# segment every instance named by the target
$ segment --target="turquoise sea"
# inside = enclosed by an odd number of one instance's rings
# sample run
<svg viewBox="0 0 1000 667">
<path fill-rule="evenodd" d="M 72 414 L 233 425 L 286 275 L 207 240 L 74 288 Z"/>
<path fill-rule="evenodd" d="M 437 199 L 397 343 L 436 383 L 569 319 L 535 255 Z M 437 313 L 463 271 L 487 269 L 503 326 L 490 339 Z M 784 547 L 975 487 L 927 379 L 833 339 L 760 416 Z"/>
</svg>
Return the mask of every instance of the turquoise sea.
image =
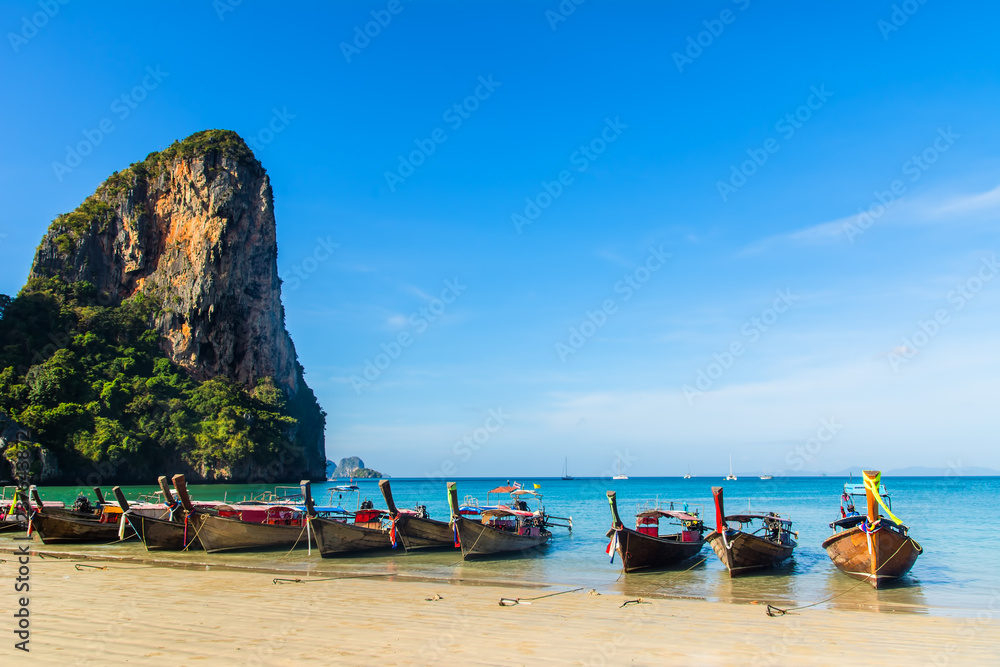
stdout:
<svg viewBox="0 0 1000 667">
<path fill-rule="evenodd" d="M 540 584 L 571 588 L 584 587 L 636 597 L 670 597 L 795 606 L 839 596 L 823 605 L 828 607 L 972 616 L 1000 603 L 1000 572 L 996 566 L 1000 548 L 992 532 L 993 521 L 1000 515 L 1000 477 L 912 477 L 882 478 L 892 497 L 892 508 L 925 550 L 906 580 L 894 588 L 876 591 L 837 571 L 820 545 L 832 531 L 827 524 L 839 515 L 839 497 L 846 478 L 777 478 L 768 482 L 753 477 L 727 482 L 714 478 L 632 478 L 627 480 L 526 478 L 515 480 L 529 488 L 538 483 L 549 514 L 573 517 L 573 531 L 555 528 L 550 545 L 524 556 L 465 562 L 453 552 L 397 552 L 321 560 L 317 552 L 255 554 L 155 553 L 154 558 L 208 567 L 251 567 L 292 573 L 296 576 L 358 573 L 473 582 Z M 615 489 L 622 518 L 628 523 L 642 501 L 683 502 L 702 507 L 709 525 L 715 524 L 710 490 L 712 485 L 724 486 L 727 514 L 745 510 L 774 511 L 790 516 L 800 537 L 793 561 L 777 570 L 731 579 L 709 547 L 675 570 L 622 575 L 618 556 L 612 564 L 604 551 L 611 519 L 605 491 Z M 425 503 L 432 518 L 448 518 L 445 483 L 423 479 L 391 479 L 397 506 L 405 508 Z M 239 499 L 257 494 L 269 487 L 238 485 L 190 486 L 194 499 Z M 54 550 L 148 557 L 140 543 L 47 548 Z M 469 494 L 485 503 L 487 490 L 509 482 L 505 479 L 457 479 L 460 499 Z M 78 488 L 41 488 L 43 499 L 72 502 Z M 357 480 L 362 495 L 383 506 L 376 480 Z M 155 490 L 153 486 L 123 488 L 129 498 Z M 324 502 L 330 483 L 313 486 L 317 502 Z"/>
</svg>

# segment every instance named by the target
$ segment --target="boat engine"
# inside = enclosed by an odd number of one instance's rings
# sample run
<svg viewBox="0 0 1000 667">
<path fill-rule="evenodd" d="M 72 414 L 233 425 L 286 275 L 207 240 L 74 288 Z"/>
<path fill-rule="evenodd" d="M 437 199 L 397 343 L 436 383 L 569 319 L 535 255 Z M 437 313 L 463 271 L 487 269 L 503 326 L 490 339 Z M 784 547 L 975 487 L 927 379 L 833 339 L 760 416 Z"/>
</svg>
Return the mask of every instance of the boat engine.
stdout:
<svg viewBox="0 0 1000 667">
<path fill-rule="evenodd" d="M 430 518 L 425 505 L 417 505 L 416 510 L 416 517 L 422 519 L 428 519 Z"/>
<path fill-rule="evenodd" d="M 373 503 L 370 499 L 366 499 L 361 503 L 360 508 L 360 509 L 365 510 L 369 510 L 373 509 Z"/>
<path fill-rule="evenodd" d="M 76 499 L 73 506 L 73 511 L 84 513 L 89 513 L 93 511 L 93 509 L 88 498 L 81 493 Z"/>
</svg>

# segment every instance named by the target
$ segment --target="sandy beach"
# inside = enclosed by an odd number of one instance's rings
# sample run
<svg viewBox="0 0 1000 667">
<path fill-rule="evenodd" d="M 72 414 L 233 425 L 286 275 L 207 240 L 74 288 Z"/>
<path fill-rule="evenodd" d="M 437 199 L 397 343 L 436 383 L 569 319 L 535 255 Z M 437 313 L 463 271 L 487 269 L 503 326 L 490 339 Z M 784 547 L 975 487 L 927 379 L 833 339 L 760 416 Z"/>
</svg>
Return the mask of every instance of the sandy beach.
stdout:
<svg viewBox="0 0 1000 667">
<path fill-rule="evenodd" d="M 566 589 L 497 586 L 373 577 L 276 583 L 274 574 L 212 569 L 207 571 L 153 566 L 137 563 L 43 557 L 35 554 L 30 561 L 30 655 L 14 649 L 9 631 L 0 654 L 46 665 L 96 665 L 119 664 L 180 665 L 234 664 L 259 665 L 332 664 L 356 665 L 469 664 L 496 665 L 552 665 L 775 664 L 791 661 L 803 664 L 994 664 L 1000 647 L 1000 628 L 995 611 L 970 618 L 815 609 L 770 619 L 762 606 L 684 600 L 654 599 L 623 605 L 629 598 L 614 594 L 597 595 L 587 589 L 541 598 Z M 9 582 L 17 577 L 17 560 L 5 552 L 0 570 Z M 521 599 L 520 605 L 500 606 L 500 598 Z"/>
</svg>

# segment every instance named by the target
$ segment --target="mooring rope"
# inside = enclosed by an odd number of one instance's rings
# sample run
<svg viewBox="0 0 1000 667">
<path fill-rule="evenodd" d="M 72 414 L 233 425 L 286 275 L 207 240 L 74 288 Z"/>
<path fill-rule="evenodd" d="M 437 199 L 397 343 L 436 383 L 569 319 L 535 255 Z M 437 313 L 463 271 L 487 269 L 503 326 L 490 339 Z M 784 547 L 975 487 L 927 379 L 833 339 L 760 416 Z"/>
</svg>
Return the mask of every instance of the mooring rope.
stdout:
<svg viewBox="0 0 1000 667">
<path fill-rule="evenodd" d="M 347 575 L 342 576 L 321 578 L 317 579 L 283 578 L 274 578 L 271 582 L 275 585 L 281 584 L 304 583 L 311 583 L 336 580 L 351 579 L 368 578 L 388 576 L 394 576 L 398 573 L 379 573 L 375 574 Z"/>
<path fill-rule="evenodd" d="M 527 598 L 507 598 L 501 597 L 499 603 L 500 606 L 513 606 L 526 603 L 529 604 L 533 601 L 560 595 L 576 592 L 584 589 L 586 587 L 580 587 L 570 590 L 563 591 Z"/>
<path fill-rule="evenodd" d="M 74 566 L 77 571 L 82 571 L 85 567 L 86 569 L 107 570 L 112 570 L 110 569 L 118 570 L 141 569 L 145 569 L 154 566 L 141 564 L 132 566 L 114 566 L 110 565 L 104 566 L 91 565 L 79 563 L 74 563 Z"/>
<path fill-rule="evenodd" d="M 878 567 L 874 573 L 866 575 L 862 580 L 850 588 L 827 598 L 811 604 L 798 607 L 784 608 L 780 608 L 770 604 L 766 605 L 766 612 L 769 617 L 780 617 L 791 611 L 797 611 L 806 609 L 820 605 L 833 600 L 853 591 L 860 586 L 869 582 L 872 577 L 877 575 L 878 571 L 892 560 L 907 543 L 910 540 L 906 539 L 900 546 L 883 564 Z"/>
<path fill-rule="evenodd" d="M 642 598 L 638 598 L 633 600 L 627 600 L 622 603 L 619 608 L 623 608 L 629 605 L 638 604 L 652 604 L 651 602 L 647 601 Z"/>
</svg>

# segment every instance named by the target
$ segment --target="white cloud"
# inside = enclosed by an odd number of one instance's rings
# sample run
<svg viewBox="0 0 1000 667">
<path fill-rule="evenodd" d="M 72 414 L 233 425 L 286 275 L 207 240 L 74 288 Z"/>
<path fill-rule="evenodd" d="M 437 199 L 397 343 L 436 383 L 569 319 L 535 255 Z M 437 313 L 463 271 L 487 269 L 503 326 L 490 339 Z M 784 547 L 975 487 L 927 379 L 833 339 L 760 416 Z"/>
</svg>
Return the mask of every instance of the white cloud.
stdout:
<svg viewBox="0 0 1000 667">
<path fill-rule="evenodd" d="M 963 222 L 981 218 L 983 213 L 991 214 L 1000 208 L 1000 186 L 986 192 L 960 195 L 932 193 L 916 197 L 905 194 L 893 202 L 881 215 L 873 216 L 873 222 L 868 228 L 890 224 L 937 224 Z M 752 243 L 739 252 L 742 256 L 766 251 L 778 246 L 829 245 L 847 240 L 846 228 L 850 225 L 859 225 L 860 213 L 850 215 L 788 232 L 769 236 Z M 877 202 L 873 199 L 863 209 L 876 208 Z"/>
</svg>

